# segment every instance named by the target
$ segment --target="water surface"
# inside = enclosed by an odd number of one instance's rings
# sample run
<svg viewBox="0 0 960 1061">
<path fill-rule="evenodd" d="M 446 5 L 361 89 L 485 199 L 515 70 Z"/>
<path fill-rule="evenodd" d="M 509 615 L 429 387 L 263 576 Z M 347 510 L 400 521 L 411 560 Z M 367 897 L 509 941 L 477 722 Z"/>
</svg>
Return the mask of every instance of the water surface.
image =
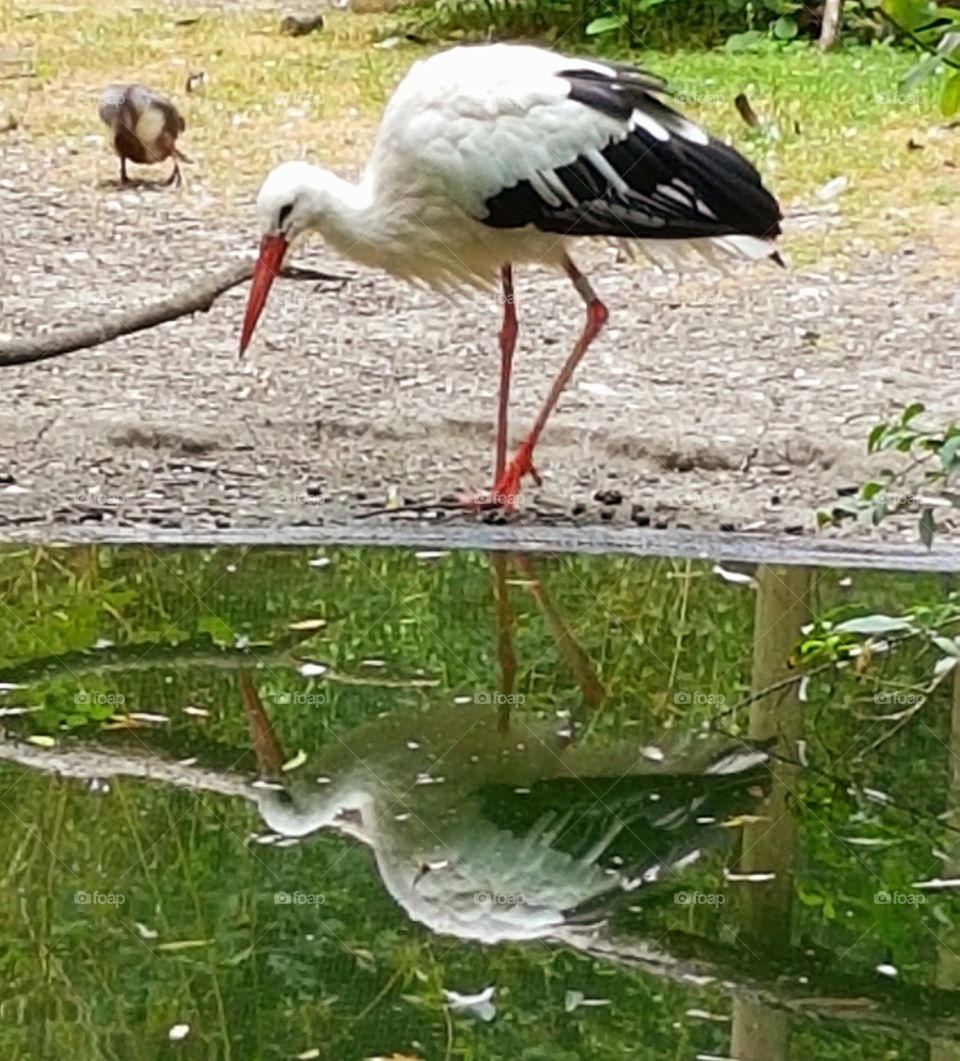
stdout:
<svg viewBox="0 0 960 1061">
<path fill-rule="evenodd" d="M 27 1058 L 537 1058 L 960 1059 L 960 909 L 956 892 L 960 783 L 960 705 L 949 660 L 956 619 L 951 577 L 769 568 L 716 571 L 711 563 L 595 557 L 522 557 L 364 549 L 171 549 L 88 547 L 0 551 L 0 866 L 0 951 L 4 962 L 0 1055 Z M 877 618 L 842 635 L 808 623 L 911 613 L 908 625 Z"/>
</svg>

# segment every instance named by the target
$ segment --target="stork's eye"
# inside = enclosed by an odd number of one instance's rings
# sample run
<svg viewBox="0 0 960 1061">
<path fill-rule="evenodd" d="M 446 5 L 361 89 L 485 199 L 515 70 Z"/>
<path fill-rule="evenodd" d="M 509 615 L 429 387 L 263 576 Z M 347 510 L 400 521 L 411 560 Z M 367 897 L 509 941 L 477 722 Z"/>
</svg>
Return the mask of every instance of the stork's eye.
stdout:
<svg viewBox="0 0 960 1061">
<path fill-rule="evenodd" d="M 293 207 L 293 203 L 289 203 L 281 207 L 278 214 L 278 225 L 282 229 L 286 221 L 292 211 Z"/>
<path fill-rule="evenodd" d="M 277 791 L 277 799 L 283 804 L 290 804 L 293 802 L 293 798 L 290 792 L 286 790 Z"/>
</svg>

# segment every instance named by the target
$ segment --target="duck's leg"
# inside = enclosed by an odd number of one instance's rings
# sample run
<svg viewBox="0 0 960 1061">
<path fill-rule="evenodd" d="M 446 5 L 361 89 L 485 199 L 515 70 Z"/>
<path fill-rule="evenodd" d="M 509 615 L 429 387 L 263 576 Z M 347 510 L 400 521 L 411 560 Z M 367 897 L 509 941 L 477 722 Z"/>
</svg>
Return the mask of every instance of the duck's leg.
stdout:
<svg viewBox="0 0 960 1061">
<path fill-rule="evenodd" d="M 493 501 L 509 511 L 514 507 L 519 496 L 522 479 L 528 474 L 537 475 L 532 463 L 534 449 L 551 414 L 580 361 L 608 319 L 608 311 L 604 304 L 600 301 L 586 277 L 580 272 L 569 258 L 565 258 L 563 267 L 586 305 L 586 321 L 581 335 L 556 379 L 532 428 L 510 463 L 498 478 L 493 491 Z"/>
<path fill-rule="evenodd" d="M 163 182 L 163 186 L 174 186 L 178 187 L 182 185 L 182 176 L 176 154 L 173 157 L 173 170 L 169 178 Z"/>
</svg>

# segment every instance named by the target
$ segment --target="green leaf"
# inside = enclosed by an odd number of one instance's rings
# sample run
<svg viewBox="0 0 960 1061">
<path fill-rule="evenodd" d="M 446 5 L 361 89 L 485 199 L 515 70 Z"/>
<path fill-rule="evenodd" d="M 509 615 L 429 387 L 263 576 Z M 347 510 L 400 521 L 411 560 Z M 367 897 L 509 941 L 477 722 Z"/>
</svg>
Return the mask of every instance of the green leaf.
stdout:
<svg viewBox="0 0 960 1061">
<path fill-rule="evenodd" d="M 935 10 L 935 5 L 927 0 L 883 0 L 882 9 L 895 23 L 907 30 L 914 30 L 929 21 Z"/>
<path fill-rule="evenodd" d="M 887 429 L 887 424 L 883 423 L 877 423 L 871 430 L 868 437 L 867 448 L 868 453 L 873 453 L 877 448 Z"/>
<path fill-rule="evenodd" d="M 773 25 L 772 30 L 775 37 L 781 40 L 792 40 L 798 35 L 799 29 L 795 19 L 789 16 L 783 15 Z"/>
<path fill-rule="evenodd" d="M 198 629 L 208 634 L 214 642 L 220 645 L 234 646 L 236 639 L 235 634 L 230 626 L 219 617 L 211 614 L 206 614 L 199 617 L 197 624 Z"/>
<path fill-rule="evenodd" d="M 584 32 L 589 36 L 593 36 L 600 35 L 618 30 L 625 24 L 623 19 L 618 16 L 602 16 L 591 21 L 586 27 Z"/>
<path fill-rule="evenodd" d="M 871 521 L 874 526 L 878 526 L 889 513 L 889 507 L 885 500 L 880 500 L 873 503 L 871 514 Z"/>
<path fill-rule="evenodd" d="M 757 30 L 750 30 L 745 32 L 730 35 L 725 44 L 726 50 L 733 54 L 739 54 L 760 51 L 768 44 L 768 39 L 765 33 Z"/>
<path fill-rule="evenodd" d="M 799 883 L 796 887 L 796 893 L 798 898 L 803 905 L 809 907 L 818 907 L 822 906 L 824 901 L 823 896 L 816 893 L 805 890 Z"/>
<path fill-rule="evenodd" d="M 960 464 L 957 457 L 960 456 L 960 435 L 955 435 L 947 438 L 938 450 L 938 456 L 942 464 L 945 471 L 952 472 L 956 470 Z"/>
<path fill-rule="evenodd" d="M 882 490 L 882 486 L 879 482 L 873 481 L 869 481 L 861 486 L 861 497 L 865 500 L 869 501 L 874 497 Z"/>
<path fill-rule="evenodd" d="M 904 410 L 901 417 L 901 423 L 904 427 L 913 419 L 925 411 L 925 405 L 920 402 L 911 402 Z"/>
<path fill-rule="evenodd" d="M 933 53 L 926 55 L 905 74 L 901 81 L 901 88 L 906 92 L 911 90 L 934 73 L 944 60 L 960 43 L 960 33 L 953 31 L 944 34 Z"/>
</svg>

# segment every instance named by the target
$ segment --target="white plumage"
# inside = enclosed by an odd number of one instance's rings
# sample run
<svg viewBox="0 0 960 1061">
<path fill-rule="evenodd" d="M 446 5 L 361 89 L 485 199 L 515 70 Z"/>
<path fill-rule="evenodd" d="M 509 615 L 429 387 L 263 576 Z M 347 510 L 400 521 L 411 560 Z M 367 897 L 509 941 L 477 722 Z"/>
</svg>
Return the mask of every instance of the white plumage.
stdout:
<svg viewBox="0 0 960 1061">
<path fill-rule="evenodd" d="M 274 276 L 291 241 L 310 228 L 344 256 L 444 292 L 492 285 L 499 274 L 505 293 L 500 409 L 493 503 L 511 508 L 523 475 L 532 471 L 532 452 L 546 419 L 580 358 L 605 321 L 607 312 L 569 256 L 571 240 L 582 235 L 624 241 L 643 250 L 688 250 L 746 258 L 774 257 L 781 210 L 751 165 L 734 150 L 714 139 L 663 101 L 664 86 L 657 78 L 630 67 L 567 57 L 532 46 L 499 44 L 451 49 L 415 64 L 388 102 L 366 167 L 357 185 L 303 162 L 284 163 L 268 176 L 256 201 L 263 239 L 241 340 L 241 351 L 248 345 Z M 509 468 L 505 470 L 506 401 L 516 328 L 511 266 L 517 263 L 536 263 L 566 271 L 589 309 L 584 333 L 550 394 L 540 418 Z"/>
</svg>

